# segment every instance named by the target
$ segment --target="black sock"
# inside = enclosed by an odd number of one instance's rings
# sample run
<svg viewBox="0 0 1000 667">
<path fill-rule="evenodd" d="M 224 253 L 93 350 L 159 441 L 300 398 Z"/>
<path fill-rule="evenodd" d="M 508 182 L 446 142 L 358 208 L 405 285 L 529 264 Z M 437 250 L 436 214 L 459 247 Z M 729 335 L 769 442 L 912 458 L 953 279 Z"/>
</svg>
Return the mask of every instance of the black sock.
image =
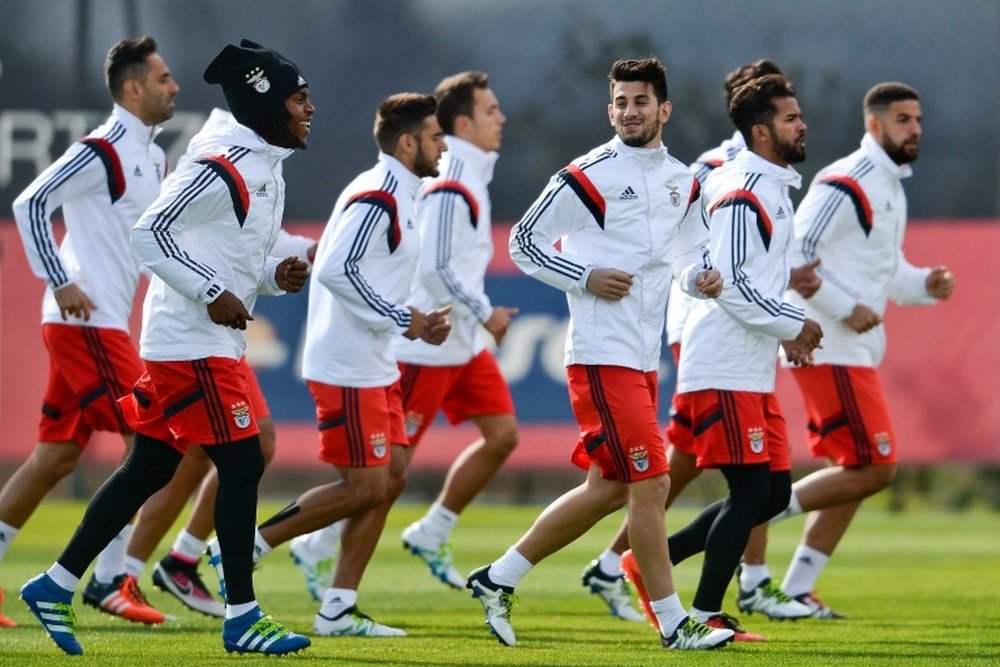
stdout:
<svg viewBox="0 0 1000 667">
<path fill-rule="evenodd" d="M 255 599 L 252 577 L 258 484 L 265 468 L 258 435 L 238 441 L 219 445 L 204 446 L 204 450 L 214 463 L 218 472 L 219 484 L 214 515 L 218 540 L 221 551 L 225 574 L 228 603 L 233 605 L 251 602 Z"/>
<path fill-rule="evenodd" d="M 57 562 L 76 577 L 81 578 L 89 565 L 135 514 L 146 500 L 169 482 L 182 458 L 181 454 L 163 441 L 136 432 L 128 457 L 122 464 L 101 486 L 91 500 L 79 526 Z"/>
</svg>

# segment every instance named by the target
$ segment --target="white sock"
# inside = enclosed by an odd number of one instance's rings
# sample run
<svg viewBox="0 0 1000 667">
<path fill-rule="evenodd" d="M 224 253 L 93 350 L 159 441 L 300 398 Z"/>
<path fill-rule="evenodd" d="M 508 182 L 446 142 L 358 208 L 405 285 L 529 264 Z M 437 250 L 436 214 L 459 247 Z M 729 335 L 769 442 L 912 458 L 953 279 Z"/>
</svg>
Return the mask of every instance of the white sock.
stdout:
<svg viewBox="0 0 1000 667">
<path fill-rule="evenodd" d="M 704 611 L 694 607 L 692 607 L 690 611 L 690 616 L 695 620 L 699 622 L 704 622 L 714 616 L 721 614 L 721 610 L 711 611 Z"/>
<path fill-rule="evenodd" d="M 315 554 L 323 556 L 328 556 L 335 553 L 338 547 L 344 524 L 347 519 L 342 520 L 318 530 L 312 532 L 305 536 L 305 544 L 309 551 Z"/>
<path fill-rule="evenodd" d="M 261 535 L 259 529 L 255 529 L 255 538 L 253 560 L 254 564 L 258 563 L 262 558 L 271 552 L 272 548 Z"/>
<path fill-rule="evenodd" d="M 670 637 L 676 630 L 688 615 L 682 605 L 678 594 L 674 593 L 668 597 L 652 601 L 650 603 L 651 608 L 655 614 L 663 636 Z"/>
<path fill-rule="evenodd" d="M 60 587 L 70 592 L 75 592 L 80 582 L 79 578 L 72 574 L 56 561 L 47 571 L 48 576 Z"/>
<path fill-rule="evenodd" d="M 2 562 L 8 547 L 13 541 L 20 529 L 0 521 L 0 562 Z"/>
<path fill-rule="evenodd" d="M 319 612 L 328 618 L 332 618 L 341 613 L 346 609 L 355 605 L 357 600 L 357 591 L 355 590 L 329 587 L 323 597 L 323 601 Z"/>
<path fill-rule="evenodd" d="M 502 556 L 491 565 L 487 573 L 490 580 L 499 585 L 514 588 L 519 582 L 534 566 L 512 546 Z"/>
<path fill-rule="evenodd" d="M 814 588 L 816 580 L 822 572 L 829 560 L 830 556 L 804 544 L 800 544 L 796 550 L 782 585 L 783 591 L 790 596 L 794 597 L 802 594 L 811 592 Z"/>
<path fill-rule="evenodd" d="M 772 524 L 777 523 L 792 516 L 793 516 L 803 513 L 803 509 L 793 487 L 790 497 L 789 506 L 770 519 L 767 523 Z"/>
<path fill-rule="evenodd" d="M 430 507 L 425 515 L 420 521 L 421 528 L 426 534 L 439 541 L 444 541 L 449 539 L 451 533 L 457 524 L 459 518 L 458 514 L 444 507 L 438 502 L 434 502 Z"/>
<path fill-rule="evenodd" d="M 225 619 L 231 619 L 240 616 L 259 606 L 255 600 L 250 602 L 233 605 L 226 605 Z"/>
<path fill-rule="evenodd" d="M 134 577 L 137 581 L 141 578 L 145 571 L 146 566 L 146 562 L 136 557 L 126 555 L 125 563 L 126 569 L 126 573 Z"/>
<path fill-rule="evenodd" d="M 132 530 L 132 524 L 126 524 L 99 554 L 94 569 L 94 576 L 97 582 L 103 584 L 111 584 L 116 577 L 126 572 L 126 552 L 128 540 Z"/>
<path fill-rule="evenodd" d="M 186 529 L 182 529 L 175 539 L 171 551 L 174 556 L 197 563 L 207 547 L 206 541 L 191 534 Z"/>
<path fill-rule="evenodd" d="M 761 585 L 765 580 L 770 578 L 769 570 L 766 564 L 753 565 L 742 562 L 740 576 L 740 588 L 744 591 L 751 591 Z"/>
<path fill-rule="evenodd" d="M 607 576 L 616 578 L 622 576 L 622 571 L 620 567 L 621 555 L 607 548 L 598 558 L 598 568 L 600 572 Z"/>
</svg>

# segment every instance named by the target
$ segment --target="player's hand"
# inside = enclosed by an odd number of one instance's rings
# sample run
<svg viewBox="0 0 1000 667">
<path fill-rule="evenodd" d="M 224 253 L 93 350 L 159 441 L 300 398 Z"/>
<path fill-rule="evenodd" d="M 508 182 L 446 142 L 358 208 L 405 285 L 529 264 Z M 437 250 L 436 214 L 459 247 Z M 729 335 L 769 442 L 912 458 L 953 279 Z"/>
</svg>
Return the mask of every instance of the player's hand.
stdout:
<svg viewBox="0 0 1000 667">
<path fill-rule="evenodd" d="M 416 340 L 420 337 L 427 325 L 427 315 L 416 308 L 412 306 L 407 306 L 411 313 L 411 323 L 409 327 L 402 335 L 411 340 Z"/>
<path fill-rule="evenodd" d="M 720 295 L 723 288 L 723 279 L 720 271 L 713 269 L 699 272 L 696 276 L 695 281 L 696 287 L 705 295 L 710 298 L 716 298 Z"/>
<path fill-rule="evenodd" d="M 814 365 L 814 359 L 811 351 L 796 340 L 790 341 L 782 341 L 781 344 L 785 352 L 787 360 L 794 366 L 810 366 Z"/>
<path fill-rule="evenodd" d="M 932 269 L 925 282 L 925 288 L 928 294 L 938 300 L 945 300 L 949 298 L 953 292 L 955 283 L 954 275 L 944 266 L 937 266 Z"/>
<path fill-rule="evenodd" d="M 306 261 L 301 260 L 297 257 L 293 256 L 282 260 L 276 268 L 275 277 L 277 285 L 284 291 L 295 293 L 301 291 L 309 276 L 309 266 Z"/>
<path fill-rule="evenodd" d="M 797 336 L 792 342 L 803 345 L 806 351 L 811 353 L 814 349 L 822 347 L 820 343 L 823 335 L 823 332 L 820 324 L 812 319 L 806 318 L 802 328 Z"/>
<path fill-rule="evenodd" d="M 307 250 L 307 258 L 309 263 L 311 264 L 315 263 L 315 258 L 318 247 L 318 242 L 314 242 Z"/>
<path fill-rule="evenodd" d="M 69 283 L 54 291 L 53 294 L 63 320 L 67 322 L 68 316 L 82 318 L 85 322 L 89 322 L 92 312 L 98 308 L 76 283 Z"/>
<path fill-rule="evenodd" d="M 882 322 L 879 315 L 871 308 L 863 304 L 858 304 L 854 306 L 851 314 L 842 321 L 857 333 L 864 333 L 877 326 Z"/>
<path fill-rule="evenodd" d="M 209 303 L 207 307 L 209 315 L 213 323 L 235 329 L 243 330 L 247 329 L 247 322 L 254 319 L 247 310 L 244 304 L 237 296 L 228 290 L 224 290 L 213 302 Z"/>
<path fill-rule="evenodd" d="M 426 315 L 426 325 L 420 336 L 421 340 L 433 345 L 441 345 L 447 338 L 452 328 L 450 319 L 448 316 L 452 310 L 452 305 L 430 311 Z"/>
<path fill-rule="evenodd" d="M 628 295 L 634 279 L 634 275 L 617 269 L 595 269 L 589 274 L 586 284 L 586 290 L 598 297 L 611 300 L 619 300 Z"/>
<path fill-rule="evenodd" d="M 821 285 L 822 279 L 815 269 L 820 265 L 821 260 L 818 258 L 811 262 L 791 269 L 789 279 L 789 288 L 795 291 L 804 298 L 808 299 L 812 297 Z"/>
<path fill-rule="evenodd" d="M 507 332 L 513 316 L 517 314 L 519 309 L 502 306 L 494 306 L 493 311 L 489 319 L 484 323 L 484 327 L 493 337 L 498 348 Z"/>
</svg>

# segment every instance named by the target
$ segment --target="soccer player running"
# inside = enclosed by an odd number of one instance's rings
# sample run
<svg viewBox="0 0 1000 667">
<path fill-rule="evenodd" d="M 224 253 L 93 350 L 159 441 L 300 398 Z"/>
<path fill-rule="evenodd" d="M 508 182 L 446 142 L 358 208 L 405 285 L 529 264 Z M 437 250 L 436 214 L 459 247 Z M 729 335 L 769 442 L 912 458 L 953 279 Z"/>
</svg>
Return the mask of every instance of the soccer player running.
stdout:
<svg viewBox="0 0 1000 667">
<path fill-rule="evenodd" d="M 282 259 L 269 255 L 280 228 L 284 199 L 282 161 L 306 144 L 314 111 L 306 81 L 293 63 L 262 45 L 243 39 L 239 46 L 228 44 L 203 73 L 206 82 L 221 85 L 236 122 L 203 134 L 201 157 L 190 162 L 136 223 L 131 236 L 132 249 L 154 275 L 146 297 L 140 350 L 147 370 L 120 403 L 137 434 L 126 462 L 104 483 L 90 503 L 79 528 L 55 564 L 23 586 L 20 595 L 59 647 L 70 655 L 84 652 L 75 635 L 71 599 L 80 577 L 103 544 L 121 528 L 147 498 L 169 481 L 186 451 L 191 445 L 202 445 L 220 473 L 216 506 L 216 528 L 229 577 L 229 598 L 222 630 L 223 646 L 228 652 L 282 654 L 308 647 L 310 639 L 291 632 L 264 614 L 255 599 L 251 574 L 257 486 L 263 467 L 258 431 L 240 360 L 245 350 L 245 331 L 257 294 L 301 290 L 308 276 L 308 265 L 294 257 Z"/>
<path fill-rule="evenodd" d="M 163 150 L 154 141 L 158 124 L 172 118 L 179 88 L 151 36 L 120 40 L 110 48 L 105 63 L 106 83 L 114 103 L 110 117 L 42 172 L 14 201 L 13 212 L 33 274 L 47 283 L 42 305 L 42 333 L 50 358 L 49 378 L 41 408 L 38 442 L 32 453 L 0 490 L 0 559 L 46 494 L 76 467 L 95 430 L 119 432 L 130 447 L 133 433 L 117 403 L 145 370 L 129 334 L 129 319 L 142 267 L 129 246 L 131 228 L 158 194 L 167 167 Z M 163 623 L 164 614 L 149 606 L 133 578 L 125 574 L 125 545 L 131 526 L 126 524 L 117 535 L 111 535 L 83 595 L 85 602 L 111 614 L 142 623 Z M 67 230 L 61 246 L 56 243 L 50 217 L 61 206 Z M 0 627 L 14 624 L 0 613 Z"/>
<path fill-rule="evenodd" d="M 633 607 L 631 594 L 622 572 L 629 568 L 638 569 L 629 549 L 627 518 L 610 545 L 582 572 L 582 584 L 606 603 L 612 615 L 630 621 L 641 621 L 645 617 Z M 687 395 L 675 391 L 672 398 L 670 423 L 665 431 L 670 480 L 670 489 L 665 503 L 668 509 L 683 489 L 702 472 L 696 465 L 696 454 L 687 413 Z M 676 370 L 679 363 L 681 337 L 687 316 L 695 300 L 684 293 L 679 283 L 672 282 L 667 306 L 666 325 L 667 342 L 671 349 Z M 690 167 L 702 187 L 711 171 L 731 159 L 747 145 L 737 129 L 730 138 L 699 156 Z M 762 59 L 738 68 L 725 76 L 723 86 L 727 111 L 734 90 L 755 77 L 782 72 L 772 60 Z M 655 626 L 655 616 L 648 608 L 648 601 L 640 596 L 643 610 Z M 745 634 L 738 634 L 737 639 L 746 638 Z"/>
<path fill-rule="evenodd" d="M 190 609 L 211 616 L 225 618 L 225 606 L 216 599 L 205 585 L 198 570 L 198 564 L 214 529 L 214 511 L 218 485 L 217 472 L 202 448 L 196 446 L 188 451 L 170 482 L 143 504 L 127 544 L 126 567 L 129 574 L 139 581 L 154 550 L 175 522 L 193 493 L 198 492 L 194 507 L 185 525 L 177 535 L 168 554 L 156 563 L 152 576 L 153 584 L 176 598 Z M 273 459 L 276 447 L 275 428 L 266 399 L 255 374 L 244 356 L 241 360 L 254 414 L 260 431 L 259 435 L 265 466 Z M 179 160 L 168 181 L 183 171 L 187 163 L 200 157 L 199 146 L 203 134 L 233 122 L 232 113 L 216 107 Z M 296 256 L 312 262 L 317 242 L 311 238 L 289 234 L 283 228 L 270 255 L 278 257 Z"/>
<path fill-rule="evenodd" d="M 395 337 L 392 347 L 400 364 L 403 405 L 410 448 L 396 450 L 406 467 L 438 411 L 443 409 L 452 425 L 471 419 L 482 435 L 459 454 L 446 476 L 444 486 L 426 514 L 403 531 L 402 540 L 408 550 L 425 561 L 434 577 L 453 588 L 464 589 L 465 577 L 454 567 L 450 537 L 461 513 L 491 479 L 517 444 L 517 426 L 510 390 L 479 331 L 483 326 L 500 346 L 516 309 L 492 304 L 484 288 L 486 270 L 493 255 L 491 207 L 489 189 L 506 119 L 486 73 L 468 70 L 443 79 L 436 88 L 437 115 L 448 149 L 440 162 L 440 175 L 424 185 L 417 202 L 417 222 L 422 250 L 409 303 L 425 311 L 452 304 L 452 332 L 441 346 Z M 330 583 L 332 533 L 340 532 L 340 523 L 315 533 L 297 538 L 291 544 L 292 555 L 303 570 L 311 592 L 317 598 Z"/>
<path fill-rule="evenodd" d="M 733 619 L 722 612 L 722 600 L 753 527 L 774 516 L 786 505 L 791 486 L 790 459 L 785 422 L 773 391 L 779 340 L 793 362 L 807 365 L 823 334 L 819 323 L 806 318 L 802 309 L 782 300 L 790 276 L 788 251 L 793 239 L 793 209 L 788 189 L 799 186 L 801 178 L 791 165 L 804 161 L 806 128 L 792 85 L 781 75 L 773 74 L 751 80 L 735 91 L 728 112 L 748 147 L 711 173 L 705 187 L 709 203 L 712 261 L 722 272 L 726 285 L 717 301 L 695 303 L 687 319 L 682 340 L 678 391 L 689 393 L 688 413 L 700 468 L 718 468 L 728 483 L 729 495 L 705 509 L 691 524 L 669 536 L 670 553 L 675 565 L 703 550 L 706 554 L 691 613 L 693 617 L 713 627 L 728 627 L 744 634 Z M 777 606 L 785 618 L 809 615 L 806 607 L 788 598 Z"/>
<path fill-rule="evenodd" d="M 446 147 L 436 116 L 436 99 L 430 95 L 403 93 L 386 97 L 377 108 L 374 133 L 380 151 L 376 165 L 356 177 L 340 195 L 320 241 L 312 274 L 302 372 L 317 405 L 320 459 L 336 467 L 340 480 L 307 490 L 298 499 L 259 526 L 256 538 L 256 557 L 261 558 L 277 546 L 293 538 L 346 518 L 337 568 L 314 621 L 314 632 L 321 636 L 404 636 L 403 630 L 379 623 L 357 610 L 358 586 L 381 534 L 389 507 L 404 487 L 406 437 L 399 380 L 400 373 L 391 343 L 395 335 L 439 345 L 446 339 L 451 326 L 447 307 L 426 312 L 405 304 L 417 266 L 420 248 L 413 204 L 423 177 L 437 176 L 439 160 Z M 210 563 L 217 564 L 216 541 L 209 543 Z M 225 587 L 229 587 L 228 569 L 216 569 Z"/>
<path fill-rule="evenodd" d="M 828 466 L 794 483 L 788 508 L 774 520 L 809 511 L 803 534 L 781 586 L 784 592 L 808 606 L 815 618 L 842 618 L 813 594 L 815 583 L 864 499 L 888 486 L 896 473 L 898 447 L 877 370 L 885 352 L 886 334 L 881 322 L 889 299 L 901 305 L 927 305 L 951 297 L 955 276 L 944 266 L 917 268 L 908 263 L 901 249 L 907 220 L 907 203 L 901 180 L 912 174 L 910 164 L 918 157 L 922 116 L 918 93 L 906 84 L 890 82 L 873 86 L 863 98 L 864 132 L 859 149 L 822 169 L 814 178 L 796 216 L 794 250 L 803 261 L 821 261 L 822 286 L 810 297 L 790 291 L 789 299 L 821 324 L 825 333 L 823 349 L 815 352 L 815 366 L 791 370 L 801 391 L 808 420 L 808 440 L 812 456 L 827 458 Z"/>
<path fill-rule="evenodd" d="M 560 170 L 510 234 L 511 257 L 525 273 L 566 292 L 570 311 L 566 358 L 571 403 L 581 431 L 571 460 L 588 471 L 586 481 L 549 505 L 525 534 L 495 562 L 472 572 L 466 585 L 485 608 L 487 625 L 503 644 L 513 646 L 516 641 L 510 618 L 514 587 L 537 563 L 581 536 L 602 518 L 628 504 L 629 534 L 638 561 L 651 585 L 652 605 L 660 621 L 662 645 L 677 649 L 710 649 L 731 641 L 734 632 L 709 628 L 687 616 L 673 585 L 664 526 L 664 506 L 669 487 L 668 465 L 656 414 L 657 373 L 667 293 L 672 276 L 693 296 L 714 297 L 723 289 L 720 274 L 707 263 L 707 232 L 699 185 L 690 170 L 667 153 L 661 132 L 671 113 L 665 68 L 656 58 L 616 61 L 611 68 L 608 118 L 617 136 Z M 561 239 L 561 250 L 552 246 Z"/>
</svg>

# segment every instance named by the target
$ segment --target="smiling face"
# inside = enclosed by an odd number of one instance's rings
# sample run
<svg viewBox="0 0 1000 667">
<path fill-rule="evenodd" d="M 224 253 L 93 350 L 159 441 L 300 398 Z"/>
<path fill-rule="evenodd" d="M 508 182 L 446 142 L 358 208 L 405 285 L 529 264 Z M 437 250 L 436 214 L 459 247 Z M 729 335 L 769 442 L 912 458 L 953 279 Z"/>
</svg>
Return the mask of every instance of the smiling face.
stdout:
<svg viewBox="0 0 1000 667">
<path fill-rule="evenodd" d="M 310 100 L 309 88 L 305 87 L 298 90 L 286 99 L 284 105 L 289 115 L 287 129 L 289 135 L 296 144 L 288 147 L 307 149 L 307 140 L 311 127 L 311 121 L 316 109 Z"/>
<path fill-rule="evenodd" d="M 641 81 L 616 81 L 612 88 L 612 100 L 608 107 L 609 119 L 618 136 L 626 145 L 634 147 L 653 148 L 658 147 L 662 141 L 662 128 L 670 116 L 671 106 L 670 101 L 658 102 L 653 87 L 650 83 Z"/>
</svg>

